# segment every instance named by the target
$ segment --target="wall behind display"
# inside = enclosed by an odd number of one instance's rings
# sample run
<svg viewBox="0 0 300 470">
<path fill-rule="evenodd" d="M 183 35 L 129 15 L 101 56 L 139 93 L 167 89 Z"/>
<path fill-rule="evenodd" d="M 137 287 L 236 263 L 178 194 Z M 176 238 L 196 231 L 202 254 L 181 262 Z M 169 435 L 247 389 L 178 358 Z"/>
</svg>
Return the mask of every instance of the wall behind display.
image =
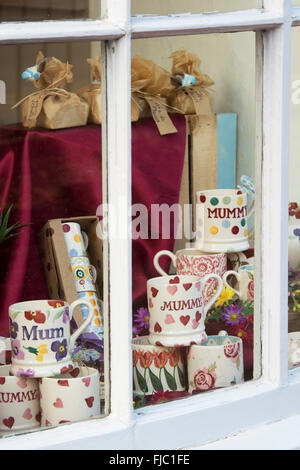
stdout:
<svg viewBox="0 0 300 470">
<path fill-rule="evenodd" d="M 198 55 L 202 61 L 201 70 L 215 80 L 214 91 L 214 113 L 238 113 L 238 145 L 237 174 L 238 178 L 243 174 L 254 176 L 255 127 L 255 34 L 251 32 L 247 33 L 200 35 L 134 40 L 132 46 L 132 54 L 139 53 L 145 58 L 153 60 L 167 70 L 171 70 L 172 62 L 169 56 L 175 50 L 184 48 Z"/>
</svg>

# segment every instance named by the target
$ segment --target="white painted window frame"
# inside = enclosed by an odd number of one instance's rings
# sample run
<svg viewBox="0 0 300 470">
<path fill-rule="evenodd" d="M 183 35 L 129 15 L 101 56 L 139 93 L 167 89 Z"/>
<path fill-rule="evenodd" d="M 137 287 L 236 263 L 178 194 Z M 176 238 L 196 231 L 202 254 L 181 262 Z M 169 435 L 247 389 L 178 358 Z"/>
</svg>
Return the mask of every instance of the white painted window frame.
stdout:
<svg viewBox="0 0 300 470">
<path fill-rule="evenodd" d="M 201 445 L 257 426 L 300 413 L 300 370 L 288 371 L 287 349 L 288 317 L 287 301 L 288 255 L 288 200 L 290 67 L 291 27 L 300 25 L 300 8 L 291 6 L 289 0 L 264 0 L 263 9 L 225 13 L 130 17 L 130 0 L 102 0 L 102 19 L 75 21 L 56 21 L 13 23 L 0 23 L 0 44 L 14 44 L 27 42 L 102 41 L 103 92 L 103 183 L 104 201 L 116 205 L 120 197 L 124 199 L 124 213 L 120 223 L 128 235 L 122 240 L 111 239 L 105 243 L 104 256 L 105 305 L 110 312 L 110 337 L 106 339 L 106 347 L 110 342 L 110 389 L 105 390 L 110 399 L 110 413 L 108 417 L 2 439 L 0 449 L 173 449 Z M 257 194 L 256 229 L 256 278 L 262 282 L 256 282 L 255 331 L 255 380 L 241 385 L 134 411 L 132 405 L 131 323 L 132 311 L 132 283 L 131 244 L 128 228 L 131 200 L 131 133 L 130 110 L 130 46 L 132 38 L 201 34 L 241 31 L 257 31 L 257 136 L 256 169 Z"/>
</svg>

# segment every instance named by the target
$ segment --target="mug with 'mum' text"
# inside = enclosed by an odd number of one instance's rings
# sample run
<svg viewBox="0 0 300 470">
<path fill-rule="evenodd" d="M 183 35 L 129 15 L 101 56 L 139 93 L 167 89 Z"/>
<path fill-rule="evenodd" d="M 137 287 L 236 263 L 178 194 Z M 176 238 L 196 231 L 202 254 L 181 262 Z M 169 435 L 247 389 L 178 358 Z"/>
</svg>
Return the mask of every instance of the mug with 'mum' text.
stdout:
<svg viewBox="0 0 300 470">
<path fill-rule="evenodd" d="M 69 306 L 67 302 L 59 300 L 43 300 L 31 301 L 14 304 L 9 307 L 10 331 L 12 358 L 11 371 L 15 376 L 36 377 L 46 377 L 53 376 L 67 372 L 74 368 L 70 356 L 76 340 L 83 331 L 89 325 L 93 318 L 94 310 L 92 305 L 83 299 L 78 299 Z M 78 305 L 83 305 L 87 306 L 89 313 L 88 317 L 78 329 L 71 336 L 70 329 L 70 324 L 74 310 Z"/>
<path fill-rule="evenodd" d="M 197 192 L 196 207 L 196 240 L 195 247 L 205 252 L 215 252 L 220 253 L 241 252 L 249 249 L 248 232 L 248 226 L 247 221 L 253 210 L 248 213 L 247 200 L 247 194 L 241 190 L 210 190 Z"/>
<path fill-rule="evenodd" d="M 147 289 L 148 307 L 150 314 L 150 331 L 149 340 L 151 344 L 159 346 L 167 346 L 178 347 L 189 346 L 192 344 L 200 344 L 206 340 L 207 336 L 205 332 L 205 318 L 209 309 L 221 294 L 223 286 L 223 282 L 219 275 L 214 274 L 210 274 L 202 278 L 197 276 L 183 275 L 163 276 L 151 279 L 147 281 Z M 204 306 L 203 288 L 207 281 L 212 279 L 217 280 L 218 284 L 216 291 L 209 301 Z"/>
</svg>

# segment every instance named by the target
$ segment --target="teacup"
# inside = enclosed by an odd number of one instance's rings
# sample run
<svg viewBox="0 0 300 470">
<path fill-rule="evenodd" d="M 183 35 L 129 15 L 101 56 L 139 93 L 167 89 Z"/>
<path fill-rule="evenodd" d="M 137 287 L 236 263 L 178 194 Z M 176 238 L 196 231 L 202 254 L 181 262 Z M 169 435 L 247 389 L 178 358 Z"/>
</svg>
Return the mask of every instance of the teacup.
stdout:
<svg viewBox="0 0 300 470">
<path fill-rule="evenodd" d="M 217 388 L 226 387 L 243 382 L 244 376 L 243 353 L 243 344 L 240 338 L 226 335 L 228 333 L 221 331 L 218 336 L 209 336 L 206 341 L 200 345 L 194 345 L 190 347 L 187 361 L 189 389 L 189 393 L 202 392 Z"/>
<path fill-rule="evenodd" d="M 10 365 L 5 365 L 0 367 L 0 431 L 7 432 L 19 431 L 39 427 L 41 418 L 40 413 L 39 388 L 38 380 L 32 378 L 16 377 L 10 375 Z"/>
<path fill-rule="evenodd" d="M 192 275 L 202 277 L 212 273 L 216 274 L 222 277 L 226 271 L 227 267 L 227 257 L 225 253 L 205 253 L 193 248 L 186 249 L 180 250 L 174 254 L 168 250 L 164 250 L 157 253 L 154 258 L 154 265 L 159 274 L 165 276 L 167 275 L 158 263 L 161 256 L 166 256 L 170 257 L 178 275 Z M 211 280 L 205 284 L 203 291 L 204 305 L 208 302 L 216 289 L 218 284 L 216 280 Z"/>
<path fill-rule="evenodd" d="M 69 422 L 73 422 L 86 419 L 100 415 L 100 384 L 99 373 L 96 369 L 87 367 L 80 367 L 76 376 L 69 373 L 63 374 L 58 377 L 39 378 L 41 414 L 41 426 L 52 426 Z"/>
<path fill-rule="evenodd" d="M 245 265 L 240 267 L 238 271 L 228 271 L 224 274 L 223 279 L 224 283 L 226 287 L 231 287 L 239 297 L 242 301 L 254 300 L 254 265 Z M 238 289 L 233 288 L 228 284 L 227 280 L 230 275 L 234 276 L 238 282 Z"/>
<path fill-rule="evenodd" d="M 59 300 L 42 300 L 22 302 L 9 306 L 10 328 L 10 333 L 12 352 L 12 358 L 11 371 L 14 376 L 39 377 L 53 376 L 62 373 L 61 371 L 70 370 L 74 367 L 70 358 L 70 353 L 73 348 L 78 337 L 92 321 L 94 312 L 91 304 L 84 300 L 78 299 L 69 306 L 67 302 Z M 71 336 L 70 329 L 70 322 L 75 308 L 81 305 L 85 305 L 89 308 L 89 313 L 88 317 L 78 329 Z"/>
<path fill-rule="evenodd" d="M 133 356 L 133 365 L 134 395 L 151 395 L 158 391 L 186 391 L 185 350 L 177 348 L 170 348 L 151 345 L 148 336 L 134 338 L 132 342 Z"/>
<path fill-rule="evenodd" d="M 219 275 L 211 274 L 202 278 L 195 276 L 164 276 L 151 279 L 147 281 L 147 289 L 148 307 L 150 314 L 150 332 L 149 339 L 152 344 L 160 346 L 175 347 L 189 346 L 191 344 L 198 344 L 205 341 L 207 336 L 205 332 L 205 318 L 208 311 L 221 294 L 223 286 L 223 282 Z M 210 299 L 204 307 L 203 288 L 206 283 L 212 279 L 218 281 L 218 286 L 216 292 Z"/>
<path fill-rule="evenodd" d="M 195 247 L 205 252 L 241 252 L 249 249 L 247 221 L 248 217 L 252 213 L 253 209 L 248 213 L 247 200 L 247 194 L 241 190 L 217 189 L 197 192 L 196 207 L 196 240 Z"/>
</svg>

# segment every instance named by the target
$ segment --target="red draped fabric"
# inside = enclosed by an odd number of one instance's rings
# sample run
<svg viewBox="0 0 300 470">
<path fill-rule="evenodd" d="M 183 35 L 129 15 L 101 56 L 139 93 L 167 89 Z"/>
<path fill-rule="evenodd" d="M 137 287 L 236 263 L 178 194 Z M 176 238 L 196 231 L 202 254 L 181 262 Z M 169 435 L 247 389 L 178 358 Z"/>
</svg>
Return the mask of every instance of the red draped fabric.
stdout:
<svg viewBox="0 0 300 470">
<path fill-rule="evenodd" d="M 48 292 L 38 249 L 37 234 L 48 219 L 95 215 L 102 198 L 101 171 L 101 128 L 97 126 L 90 126 L 53 131 L 42 129 L 27 130 L 18 125 L 4 127 L 0 129 L 0 198 L 2 210 L 6 210 L 10 204 L 14 204 L 10 224 L 17 221 L 23 224 L 31 224 L 21 230 L 21 235 L 0 245 L 0 272 L 1 276 L 0 303 L 0 335 L 8 337 L 8 305 L 19 301 L 48 298 Z M 179 133 L 161 137 L 152 119 L 137 122 L 132 125 L 132 204 L 145 204 L 149 210 L 151 204 L 164 204 L 173 205 L 179 201 L 179 196 L 186 144 L 186 126 L 184 116 L 173 116 L 173 121 Z M 133 312 L 140 306 L 146 306 L 146 280 L 157 275 L 153 265 L 153 255 L 161 249 L 173 250 L 174 238 L 167 240 L 159 238 L 152 240 L 133 240 Z M 163 260 L 162 267 L 168 269 L 168 260 Z"/>
</svg>

